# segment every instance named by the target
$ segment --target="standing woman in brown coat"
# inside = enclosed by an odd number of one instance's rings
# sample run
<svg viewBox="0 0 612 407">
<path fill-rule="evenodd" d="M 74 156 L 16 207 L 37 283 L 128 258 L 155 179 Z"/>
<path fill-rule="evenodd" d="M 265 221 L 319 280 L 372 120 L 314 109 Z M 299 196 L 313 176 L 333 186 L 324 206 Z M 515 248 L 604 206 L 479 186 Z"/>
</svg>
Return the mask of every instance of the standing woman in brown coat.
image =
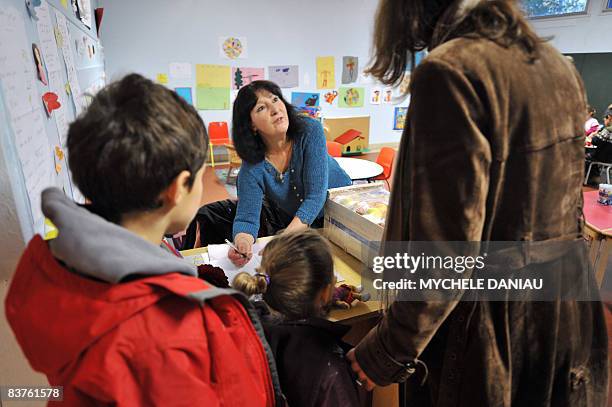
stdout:
<svg viewBox="0 0 612 407">
<path fill-rule="evenodd" d="M 430 53 L 411 74 L 411 103 L 400 147 L 387 223 L 385 241 L 412 241 L 533 242 L 533 252 L 519 252 L 525 271 L 536 264 L 580 279 L 590 271 L 582 268 L 581 253 L 567 254 L 535 250 L 551 242 L 580 242 L 583 225 L 581 182 L 583 170 L 583 125 L 586 106 L 583 85 L 571 62 L 535 34 L 513 0 L 468 1 L 454 0 L 381 0 L 374 35 L 374 58 L 369 72 L 385 84 L 399 84 L 414 52 L 427 48 Z M 607 339 L 603 310 L 597 293 L 585 301 L 556 297 L 543 301 L 394 301 L 377 327 L 348 355 L 354 369 L 368 388 L 407 380 L 406 398 L 409 406 L 572 406 L 605 406 L 607 389 Z M 560 289 L 568 289 L 565 279 Z"/>
</svg>

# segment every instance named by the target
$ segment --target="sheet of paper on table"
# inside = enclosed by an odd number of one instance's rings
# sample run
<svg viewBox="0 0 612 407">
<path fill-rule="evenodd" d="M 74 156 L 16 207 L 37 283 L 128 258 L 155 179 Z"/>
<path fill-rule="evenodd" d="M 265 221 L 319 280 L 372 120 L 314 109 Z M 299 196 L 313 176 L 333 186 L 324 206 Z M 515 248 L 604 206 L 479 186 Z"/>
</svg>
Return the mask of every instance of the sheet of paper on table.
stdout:
<svg viewBox="0 0 612 407">
<path fill-rule="evenodd" d="M 261 262 L 261 256 L 258 254 L 263 250 L 267 243 L 267 241 L 262 242 L 256 242 L 252 247 L 253 256 L 247 264 L 240 268 L 236 267 L 229 259 L 227 255 L 229 250 L 229 245 L 223 244 L 209 245 L 208 248 L 209 264 L 220 267 L 223 269 L 231 285 L 234 278 L 239 272 L 246 272 L 252 275 L 256 274 L 256 268 L 260 266 Z M 341 275 L 334 271 L 338 283 L 344 281 Z"/>
<path fill-rule="evenodd" d="M 199 253 L 194 255 L 188 256 L 184 256 L 184 260 L 185 259 L 190 263 L 197 267 L 197 266 L 205 264 L 209 264 L 210 260 L 209 259 L 208 253 Z"/>
</svg>

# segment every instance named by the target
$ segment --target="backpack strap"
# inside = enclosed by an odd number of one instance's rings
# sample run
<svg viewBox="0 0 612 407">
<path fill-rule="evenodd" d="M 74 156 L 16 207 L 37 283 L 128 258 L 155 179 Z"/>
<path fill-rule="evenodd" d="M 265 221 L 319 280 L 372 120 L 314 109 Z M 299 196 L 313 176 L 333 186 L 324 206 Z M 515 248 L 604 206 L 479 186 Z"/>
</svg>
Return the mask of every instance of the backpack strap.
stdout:
<svg viewBox="0 0 612 407">
<path fill-rule="evenodd" d="M 277 407 L 281 407 L 286 406 L 286 399 L 281 389 L 278 373 L 273 353 L 265 337 L 264 330 L 258 315 L 253 305 L 244 294 L 236 290 L 216 287 L 211 285 L 208 289 L 189 293 L 185 296 L 196 301 L 203 305 L 205 302 L 218 297 L 226 295 L 234 297 L 243 306 L 253 325 L 266 354 L 274 390 L 275 398 L 275 403 Z"/>
</svg>

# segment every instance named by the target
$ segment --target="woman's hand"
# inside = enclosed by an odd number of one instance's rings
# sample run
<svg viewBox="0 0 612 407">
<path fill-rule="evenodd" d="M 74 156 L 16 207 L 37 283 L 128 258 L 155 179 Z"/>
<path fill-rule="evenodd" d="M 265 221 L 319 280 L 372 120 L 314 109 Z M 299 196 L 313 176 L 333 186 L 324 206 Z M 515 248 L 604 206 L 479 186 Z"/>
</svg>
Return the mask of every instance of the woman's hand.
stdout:
<svg viewBox="0 0 612 407">
<path fill-rule="evenodd" d="M 376 385 L 365 373 L 361 368 L 359 364 L 356 360 L 354 347 L 347 354 L 347 358 L 351 364 L 352 370 L 357 374 L 358 378 L 360 384 L 365 386 L 366 390 L 370 391 L 374 389 Z"/>
<path fill-rule="evenodd" d="M 294 232 L 304 230 L 308 228 L 309 226 L 301 221 L 301 219 L 296 216 L 293 219 L 285 229 L 284 232 Z"/>
<path fill-rule="evenodd" d="M 241 267 L 248 263 L 253 256 L 252 249 L 254 241 L 253 237 L 249 234 L 245 233 L 238 233 L 234 239 L 234 244 L 238 251 L 238 252 L 231 247 L 228 252 L 228 257 L 236 267 Z"/>
</svg>

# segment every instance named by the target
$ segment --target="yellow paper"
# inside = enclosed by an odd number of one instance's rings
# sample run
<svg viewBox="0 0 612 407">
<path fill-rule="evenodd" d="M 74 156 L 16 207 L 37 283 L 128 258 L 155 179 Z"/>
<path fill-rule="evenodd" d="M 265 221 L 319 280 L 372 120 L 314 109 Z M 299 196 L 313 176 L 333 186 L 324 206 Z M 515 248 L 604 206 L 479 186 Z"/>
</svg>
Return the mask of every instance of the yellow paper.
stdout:
<svg viewBox="0 0 612 407">
<path fill-rule="evenodd" d="M 160 84 L 167 84 L 168 82 L 168 76 L 167 74 L 163 74 L 159 73 L 161 74 L 157 74 L 157 82 Z"/>
<path fill-rule="evenodd" d="M 44 223 L 44 240 L 50 240 L 56 238 L 58 235 L 58 230 L 55 226 L 49 219 L 45 218 Z"/>
<path fill-rule="evenodd" d="M 66 0 L 60 0 L 63 7 L 66 9 L 68 8 L 68 1 Z"/>
<path fill-rule="evenodd" d="M 317 79 L 317 89 L 324 89 L 335 88 L 335 79 L 334 56 L 328 57 L 319 57 L 316 59 Z"/>
<path fill-rule="evenodd" d="M 196 64 L 196 83 L 197 87 L 208 88 L 225 88 L 229 89 L 231 86 L 231 82 L 230 78 L 231 74 L 229 65 L 220 65 Z"/>
</svg>

